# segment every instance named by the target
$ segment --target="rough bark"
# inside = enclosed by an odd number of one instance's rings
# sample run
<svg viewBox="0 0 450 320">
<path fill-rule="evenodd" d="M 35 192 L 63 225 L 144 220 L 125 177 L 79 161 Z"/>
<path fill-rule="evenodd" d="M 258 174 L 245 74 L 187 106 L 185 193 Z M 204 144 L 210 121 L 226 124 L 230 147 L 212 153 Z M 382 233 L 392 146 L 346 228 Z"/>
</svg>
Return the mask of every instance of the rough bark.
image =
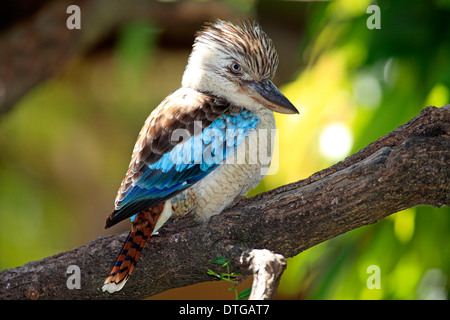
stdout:
<svg viewBox="0 0 450 320">
<path fill-rule="evenodd" d="M 413 119 L 342 161 L 303 180 L 242 200 L 204 224 L 194 224 L 189 218 L 172 222 L 148 243 L 135 270 L 123 290 L 112 295 L 101 291 L 102 284 L 125 239 L 126 234 L 99 237 L 88 244 L 72 250 L 18 267 L 0 272 L 0 299 L 138 299 L 147 297 L 172 288 L 213 280 L 205 271 L 214 267 L 209 261 L 221 255 L 235 263 L 230 268 L 235 272 L 249 274 L 249 269 L 239 263 L 242 253 L 254 249 L 267 249 L 289 258 L 319 243 L 359 227 L 374 223 L 395 212 L 419 205 L 429 205 L 438 207 L 450 204 L 450 105 L 440 108 L 428 107 Z M 69 276 L 66 271 L 70 265 L 77 265 L 81 271 L 81 289 L 68 289 L 66 283 Z"/>
</svg>

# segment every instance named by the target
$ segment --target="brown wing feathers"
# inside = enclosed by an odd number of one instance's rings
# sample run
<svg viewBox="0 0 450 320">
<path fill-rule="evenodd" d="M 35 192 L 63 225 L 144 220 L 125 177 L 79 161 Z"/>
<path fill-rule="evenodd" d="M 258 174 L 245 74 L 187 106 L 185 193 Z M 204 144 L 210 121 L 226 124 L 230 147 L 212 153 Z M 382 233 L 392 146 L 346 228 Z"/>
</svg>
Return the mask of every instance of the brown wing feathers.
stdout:
<svg viewBox="0 0 450 320">
<path fill-rule="evenodd" d="M 180 141 L 175 141 L 171 139 L 173 132 L 177 129 L 187 129 L 190 135 L 194 135 L 196 121 L 200 121 L 202 129 L 208 126 L 221 115 L 228 111 L 230 107 L 229 103 L 224 99 L 212 96 L 205 93 L 201 93 L 188 89 L 179 89 L 165 99 L 149 116 L 140 132 L 134 149 L 129 167 L 120 187 L 116 199 L 116 207 L 125 196 L 127 191 L 137 179 L 141 176 L 144 165 L 155 163 L 166 153 L 171 151 Z M 107 219 L 105 229 L 119 222 L 125 218 L 137 213 L 133 212 L 117 215 L 118 210 L 114 210 Z"/>
</svg>

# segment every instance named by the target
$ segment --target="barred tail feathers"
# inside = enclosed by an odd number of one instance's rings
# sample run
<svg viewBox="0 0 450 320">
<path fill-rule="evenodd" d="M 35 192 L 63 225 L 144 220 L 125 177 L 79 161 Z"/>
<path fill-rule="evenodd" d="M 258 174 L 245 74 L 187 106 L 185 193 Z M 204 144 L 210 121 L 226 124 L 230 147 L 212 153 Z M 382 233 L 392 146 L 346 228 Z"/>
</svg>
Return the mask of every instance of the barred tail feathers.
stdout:
<svg viewBox="0 0 450 320">
<path fill-rule="evenodd" d="M 171 204 L 166 202 L 152 208 L 144 210 L 137 215 L 132 224 L 132 230 L 128 236 L 118 257 L 109 275 L 106 279 L 102 288 L 102 290 L 111 293 L 121 290 L 130 276 L 134 268 L 149 237 L 156 232 L 171 215 Z"/>
</svg>

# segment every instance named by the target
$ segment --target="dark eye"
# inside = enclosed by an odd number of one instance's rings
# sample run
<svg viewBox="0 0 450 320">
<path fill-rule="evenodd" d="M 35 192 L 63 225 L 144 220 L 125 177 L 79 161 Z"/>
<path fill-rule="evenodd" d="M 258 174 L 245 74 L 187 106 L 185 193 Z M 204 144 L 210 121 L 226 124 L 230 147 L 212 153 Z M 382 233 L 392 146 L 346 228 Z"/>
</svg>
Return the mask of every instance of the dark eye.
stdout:
<svg viewBox="0 0 450 320">
<path fill-rule="evenodd" d="M 241 70 L 241 66 L 239 64 L 235 63 L 234 62 L 231 66 L 231 70 L 234 72 L 240 72 Z"/>
</svg>

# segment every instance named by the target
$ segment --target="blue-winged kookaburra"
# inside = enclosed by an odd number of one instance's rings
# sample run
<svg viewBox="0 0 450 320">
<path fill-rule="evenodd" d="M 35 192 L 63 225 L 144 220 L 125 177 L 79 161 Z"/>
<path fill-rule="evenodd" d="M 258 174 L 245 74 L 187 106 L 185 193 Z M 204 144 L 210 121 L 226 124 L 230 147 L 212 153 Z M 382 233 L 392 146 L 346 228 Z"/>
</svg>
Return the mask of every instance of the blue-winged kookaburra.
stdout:
<svg viewBox="0 0 450 320">
<path fill-rule="evenodd" d="M 103 291 L 114 292 L 122 289 L 129 277 L 148 239 L 172 216 L 194 215 L 198 221 L 206 221 L 212 216 L 220 213 L 238 197 L 244 195 L 259 184 L 265 171 L 260 169 L 268 164 L 260 161 L 258 152 L 271 156 L 273 143 L 270 131 L 276 128 L 273 111 L 288 114 L 298 113 L 297 109 L 272 83 L 278 64 L 278 55 L 271 40 L 257 23 L 251 21 L 241 22 L 238 26 L 218 19 L 215 23 L 207 24 L 197 35 L 182 80 L 182 86 L 163 100 L 159 106 L 150 114 L 140 132 L 132 154 L 130 165 L 116 197 L 114 211 L 107 217 L 105 228 L 109 228 L 124 219 L 132 217 L 132 229 L 103 287 Z M 264 145 L 267 150 L 259 150 L 254 157 L 251 152 Z"/>
</svg>

